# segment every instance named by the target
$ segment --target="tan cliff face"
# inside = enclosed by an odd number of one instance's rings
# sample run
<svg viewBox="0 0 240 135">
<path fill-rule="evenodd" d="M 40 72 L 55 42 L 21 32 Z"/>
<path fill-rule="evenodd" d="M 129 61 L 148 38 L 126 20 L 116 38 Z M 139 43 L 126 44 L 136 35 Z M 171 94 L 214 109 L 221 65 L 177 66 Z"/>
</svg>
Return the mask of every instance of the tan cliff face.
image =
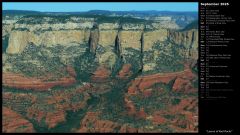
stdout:
<svg viewBox="0 0 240 135">
<path fill-rule="evenodd" d="M 104 46 L 102 47 L 112 46 L 114 47 L 115 42 L 117 34 L 118 34 L 118 30 L 100 30 L 99 33 L 99 40 L 98 44 Z"/>
<path fill-rule="evenodd" d="M 50 47 L 57 45 L 62 45 L 67 46 L 72 43 L 83 44 L 90 43 L 94 44 L 95 51 L 98 45 L 100 45 L 108 50 L 114 49 L 116 43 L 116 39 L 118 35 L 119 42 L 119 48 L 123 54 L 126 48 L 132 48 L 136 50 L 142 51 L 146 51 L 151 50 L 154 44 L 159 41 L 164 41 L 168 39 L 178 45 L 183 45 L 187 49 L 183 52 L 186 57 L 197 59 L 198 53 L 197 51 L 198 47 L 198 30 L 195 29 L 191 30 L 178 32 L 173 30 L 163 29 L 162 28 L 157 30 L 144 31 L 137 27 L 133 30 L 125 30 L 127 29 L 120 30 L 116 30 L 119 26 L 116 24 L 105 24 L 103 25 L 99 25 L 99 28 L 94 30 L 86 29 L 66 30 L 42 31 L 31 31 L 33 32 L 16 30 L 10 32 L 9 40 L 9 44 L 6 52 L 9 54 L 15 54 L 20 53 L 24 50 L 27 45 L 32 43 L 36 45 L 42 45 Z M 141 37 L 143 41 L 141 44 Z M 140 24 L 139 27 L 143 27 Z"/>
<path fill-rule="evenodd" d="M 67 45 L 71 43 L 87 43 L 90 38 L 90 35 L 91 31 L 89 30 L 62 30 L 58 31 L 46 31 L 39 34 L 33 33 L 35 32 L 21 31 L 14 31 L 10 32 L 9 45 L 7 49 L 7 53 L 12 54 L 14 54 L 21 53 L 28 44 L 32 43 L 36 45 L 43 45 L 48 47 L 56 45 Z M 126 31 L 120 31 L 119 34 L 120 41 L 123 48 L 134 48 L 140 50 L 140 40 L 142 31 L 128 31 L 124 30 Z M 96 32 L 92 32 L 92 34 L 93 38 L 91 38 L 92 43 L 97 44 L 104 46 L 112 46 L 114 47 L 115 42 L 118 31 L 116 30 L 100 30 L 98 35 Z M 95 48 L 96 50 L 96 45 Z"/>
<path fill-rule="evenodd" d="M 161 29 L 153 31 L 148 31 L 144 33 L 144 44 L 143 51 L 147 51 L 147 50 L 151 49 L 155 42 L 156 43 L 158 41 L 165 41 L 167 39 L 168 31 L 165 29 Z"/>
<path fill-rule="evenodd" d="M 29 39 L 32 39 L 32 34 L 29 34 L 29 32 L 23 31 L 15 31 L 11 32 L 9 39 L 9 44 L 7 49 L 6 52 L 10 54 L 16 54 L 22 52 L 29 42 L 30 41 L 32 41 Z"/>
<path fill-rule="evenodd" d="M 120 43 L 122 48 L 123 53 L 125 52 L 123 51 L 127 48 L 133 48 L 140 51 L 141 49 L 141 40 L 140 42 L 142 31 L 130 31 L 122 30 L 124 31 L 120 31 L 119 34 Z"/>
<path fill-rule="evenodd" d="M 90 31 L 86 30 L 71 30 L 65 31 L 67 30 L 62 30 L 60 31 L 48 31 L 38 34 L 33 33 L 35 32 L 19 31 L 12 31 L 10 34 L 9 40 L 9 44 L 7 49 L 7 53 L 12 54 L 14 54 L 21 53 L 28 44 L 32 43 L 36 45 L 43 45 L 48 47 L 56 45 L 68 45 L 71 43 L 83 43 L 88 42 L 90 33 Z"/>
<path fill-rule="evenodd" d="M 173 31 L 169 31 L 168 36 L 170 40 L 179 45 L 184 45 L 185 48 L 187 48 L 186 52 L 185 52 L 187 57 L 192 57 L 190 58 L 197 59 L 198 57 L 198 31 L 197 29 L 193 29 L 191 30 L 179 32 Z"/>
<path fill-rule="evenodd" d="M 178 32 L 174 31 L 169 31 L 169 38 L 177 44 L 181 44 L 185 46 L 190 46 L 191 44 L 194 45 L 198 43 L 198 31 L 197 29 L 193 29 L 193 30 Z"/>
<path fill-rule="evenodd" d="M 43 45 L 51 46 L 59 44 L 62 45 L 67 45 L 72 42 L 79 43 L 83 43 L 88 41 L 89 33 L 89 31 L 79 30 L 69 30 L 67 31 L 51 31 L 44 33 L 40 37 L 38 41 L 38 43 L 42 44 Z"/>
</svg>

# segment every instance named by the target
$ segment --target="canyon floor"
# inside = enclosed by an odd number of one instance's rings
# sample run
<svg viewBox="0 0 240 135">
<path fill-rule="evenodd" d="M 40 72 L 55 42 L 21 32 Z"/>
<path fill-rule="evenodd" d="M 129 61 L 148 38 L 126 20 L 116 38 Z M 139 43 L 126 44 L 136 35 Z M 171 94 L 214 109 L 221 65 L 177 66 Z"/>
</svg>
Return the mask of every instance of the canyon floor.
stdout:
<svg viewBox="0 0 240 135">
<path fill-rule="evenodd" d="M 119 132 L 123 133 L 130 132 L 197 132 L 198 118 L 198 106 L 197 89 L 193 84 L 197 77 L 188 64 L 185 64 L 185 68 L 183 71 L 168 73 L 159 73 L 148 75 L 135 74 L 130 71 L 132 64 L 124 64 L 115 77 L 110 77 L 110 71 L 103 67 L 98 67 L 94 73 L 90 77 L 89 82 L 81 82 L 76 79 L 76 73 L 74 69 L 66 66 L 69 76 L 55 81 L 47 81 L 43 79 L 29 77 L 19 74 L 3 73 L 3 132 Z"/>
</svg>

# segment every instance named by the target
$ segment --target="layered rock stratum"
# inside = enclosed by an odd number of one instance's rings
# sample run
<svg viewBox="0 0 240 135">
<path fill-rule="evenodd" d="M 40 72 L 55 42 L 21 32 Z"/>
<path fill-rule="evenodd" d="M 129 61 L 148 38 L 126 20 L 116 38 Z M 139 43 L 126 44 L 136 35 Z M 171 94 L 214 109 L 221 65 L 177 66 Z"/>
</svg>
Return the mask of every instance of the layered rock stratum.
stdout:
<svg viewBox="0 0 240 135">
<path fill-rule="evenodd" d="M 84 30 L 86 29 L 78 30 L 74 30 L 70 29 L 62 30 L 44 31 L 39 34 L 35 33 L 31 31 L 23 31 L 15 30 L 11 31 L 9 38 L 9 45 L 7 49 L 7 53 L 12 54 L 21 53 L 25 48 L 28 44 L 32 43 L 36 45 L 43 45 L 48 47 L 56 45 L 64 45 L 66 46 L 74 42 L 79 44 L 86 43 L 90 41 L 90 46 L 96 49 L 97 44 L 104 46 L 110 46 L 115 44 L 116 37 L 119 36 L 120 42 L 122 49 L 127 48 L 141 49 L 141 42 L 140 44 L 141 35 L 143 34 L 144 46 L 142 49 L 145 51 L 151 49 L 154 44 L 158 41 L 166 41 L 164 40 L 169 39 L 177 44 L 184 45 L 190 53 L 185 55 L 189 56 L 187 57 L 197 58 L 198 30 L 185 31 L 181 32 L 177 32 L 166 29 L 161 29 L 149 31 L 144 32 L 144 31 L 140 29 L 132 30 L 127 29 L 119 30 L 114 30 L 115 27 L 111 27 L 111 24 L 106 24 L 109 25 L 108 29 L 101 30 Z M 65 24 L 68 25 L 70 24 Z"/>
</svg>

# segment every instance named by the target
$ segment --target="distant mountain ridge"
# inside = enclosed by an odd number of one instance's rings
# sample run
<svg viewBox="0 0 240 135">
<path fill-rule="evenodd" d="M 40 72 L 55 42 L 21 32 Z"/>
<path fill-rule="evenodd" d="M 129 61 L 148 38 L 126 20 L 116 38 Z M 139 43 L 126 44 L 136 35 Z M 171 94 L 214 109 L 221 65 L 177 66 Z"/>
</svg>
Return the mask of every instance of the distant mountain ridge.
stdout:
<svg viewBox="0 0 240 135">
<path fill-rule="evenodd" d="M 48 11 L 44 12 L 40 11 L 24 10 L 2 10 L 3 15 L 8 14 L 36 14 L 53 13 L 60 13 L 77 14 L 87 14 L 104 14 L 108 15 L 114 13 L 120 15 L 125 15 L 127 13 L 137 14 L 148 15 L 179 15 L 183 14 L 196 17 L 198 12 L 190 11 L 158 11 L 154 10 L 142 11 L 118 11 L 100 10 L 93 10 L 85 11 L 67 12 L 50 12 Z"/>
<path fill-rule="evenodd" d="M 10 15 L 23 14 L 28 15 L 35 14 L 39 14 L 43 12 L 36 11 L 24 10 L 2 10 L 2 14 L 5 15 L 9 14 Z"/>
<path fill-rule="evenodd" d="M 176 24 L 183 28 L 190 23 L 195 20 L 198 20 L 198 12 L 188 11 L 181 12 L 179 11 L 158 11 L 154 10 L 144 11 L 118 11 L 98 10 L 94 10 L 78 12 L 43 12 L 37 11 L 19 10 L 3 10 L 2 12 L 3 16 L 10 15 L 53 15 L 98 15 L 115 16 L 132 17 L 134 18 L 145 19 L 161 17 L 170 17 L 174 22 L 175 20 Z"/>
</svg>

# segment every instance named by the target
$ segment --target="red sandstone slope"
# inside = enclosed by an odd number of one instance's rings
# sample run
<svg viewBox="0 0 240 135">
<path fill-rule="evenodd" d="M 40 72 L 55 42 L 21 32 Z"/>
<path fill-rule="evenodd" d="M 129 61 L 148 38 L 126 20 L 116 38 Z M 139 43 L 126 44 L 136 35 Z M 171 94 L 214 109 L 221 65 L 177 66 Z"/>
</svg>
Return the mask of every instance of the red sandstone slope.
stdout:
<svg viewBox="0 0 240 135">
<path fill-rule="evenodd" d="M 168 73 L 160 74 L 161 73 L 151 75 L 141 76 L 137 78 L 131 82 L 128 88 L 128 92 L 125 96 L 125 105 L 129 115 L 136 117 L 141 117 L 146 119 L 151 120 L 152 124 L 156 126 L 159 125 L 167 125 L 176 132 L 197 132 L 198 118 L 198 102 L 196 96 L 187 95 L 190 93 L 197 93 L 197 89 L 193 87 L 192 80 L 196 79 L 196 75 L 192 73 L 190 69 L 186 68 L 184 71 L 172 73 Z M 165 92 L 165 89 L 161 88 L 161 86 L 155 86 L 156 83 L 161 83 L 168 84 L 171 80 L 175 80 L 174 81 L 171 93 L 186 94 L 177 98 L 181 101 L 178 103 L 174 104 L 169 100 L 165 100 L 169 102 L 159 103 L 160 104 L 164 104 L 167 106 L 163 109 L 160 109 L 151 111 L 146 113 L 142 110 L 145 110 L 144 106 L 140 106 L 140 110 L 136 109 L 136 105 L 139 104 L 138 101 L 131 101 L 129 97 L 143 97 L 142 100 L 146 98 L 152 98 L 152 91 L 158 91 L 160 94 Z M 167 98 L 176 98 L 169 95 Z M 149 105 L 147 108 L 151 108 Z M 154 106 L 151 107 L 154 108 Z"/>
<path fill-rule="evenodd" d="M 179 88 L 181 84 L 182 85 L 183 82 L 180 81 L 185 80 L 184 84 L 185 83 L 189 83 L 190 82 L 188 81 L 193 79 L 195 75 L 193 74 L 189 68 L 188 68 L 183 71 L 172 73 L 160 73 L 151 75 L 141 76 L 137 77 L 136 79 L 132 81 L 130 87 L 128 89 L 128 94 L 132 94 L 133 95 L 140 91 L 144 91 L 145 89 L 149 88 L 155 84 L 160 82 L 163 83 L 167 84 L 168 83 L 172 80 L 176 78 L 178 78 L 176 83 L 174 86 L 174 90 L 180 89 Z M 181 80 L 179 79 L 182 78 Z"/>
<path fill-rule="evenodd" d="M 92 81 L 95 82 L 106 82 L 109 78 L 110 74 L 111 74 L 109 70 L 103 66 L 99 66 L 93 74 L 93 76 L 91 78 Z"/>
<path fill-rule="evenodd" d="M 3 73 L 3 82 L 2 80 L 3 86 L 12 87 L 19 89 L 30 89 L 40 91 L 44 91 L 55 86 L 68 86 L 76 82 L 75 78 L 71 77 L 65 77 L 58 79 L 60 80 L 54 81 L 50 81 L 48 82 L 43 80 L 45 79 L 40 79 L 32 77 L 25 77 L 25 76 L 21 74 L 9 73 Z"/>
<path fill-rule="evenodd" d="M 126 79 L 132 75 L 131 66 L 133 65 L 129 64 L 125 64 L 121 67 L 123 68 L 119 71 L 118 76 L 120 79 Z"/>
<path fill-rule="evenodd" d="M 3 118 L 2 123 L 2 132 L 9 133 L 16 133 L 14 132 L 22 133 L 26 133 L 26 132 L 28 133 L 35 132 L 33 126 L 29 121 L 25 119 L 20 115 L 8 108 L 4 107 L 3 106 L 2 114 Z"/>
</svg>

